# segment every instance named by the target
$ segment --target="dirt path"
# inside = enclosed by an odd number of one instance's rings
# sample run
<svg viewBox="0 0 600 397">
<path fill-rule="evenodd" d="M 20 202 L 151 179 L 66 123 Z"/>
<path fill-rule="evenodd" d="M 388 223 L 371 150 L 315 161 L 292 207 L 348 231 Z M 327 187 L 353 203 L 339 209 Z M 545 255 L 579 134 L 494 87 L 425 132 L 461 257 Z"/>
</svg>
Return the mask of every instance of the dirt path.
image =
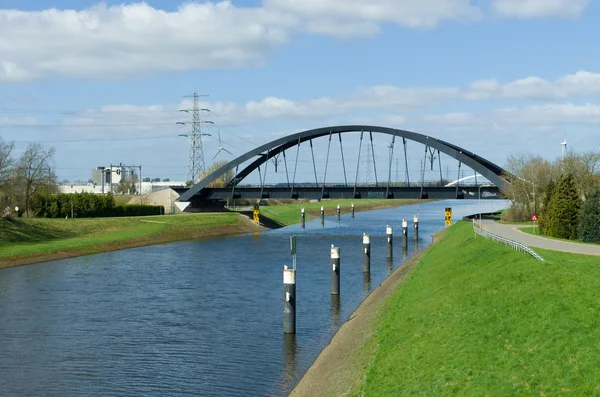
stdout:
<svg viewBox="0 0 600 397">
<path fill-rule="evenodd" d="M 402 284 L 413 268 L 421 259 L 429 249 L 429 247 L 416 255 L 399 268 L 365 299 L 336 333 L 327 347 L 323 350 L 291 393 L 290 397 L 344 396 L 356 390 L 364 382 L 364 370 L 370 362 L 374 346 L 370 346 L 366 343 L 374 328 L 375 315 L 382 302 L 389 293 Z M 443 236 L 444 230 L 434 236 L 433 245 Z"/>
<path fill-rule="evenodd" d="M 528 234 L 517 230 L 525 226 L 519 225 L 502 224 L 492 220 L 484 220 L 481 221 L 483 229 L 500 236 L 519 242 L 528 246 L 551 250 L 574 253 L 592 255 L 600 255 L 600 245 L 584 244 L 558 240 Z"/>
</svg>

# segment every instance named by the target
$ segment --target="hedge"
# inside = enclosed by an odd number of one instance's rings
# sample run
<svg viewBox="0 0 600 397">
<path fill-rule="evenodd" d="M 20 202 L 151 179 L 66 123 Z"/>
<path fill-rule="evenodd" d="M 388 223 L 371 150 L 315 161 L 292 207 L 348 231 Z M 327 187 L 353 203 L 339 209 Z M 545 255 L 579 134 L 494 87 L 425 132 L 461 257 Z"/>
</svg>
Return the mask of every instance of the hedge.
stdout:
<svg viewBox="0 0 600 397">
<path fill-rule="evenodd" d="M 49 218 L 65 218 L 71 216 L 71 211 L 73 211 L 73 216 L 79 218 L 102 217 L 139 216 L 157 215 L 161 215 L 165 213 L 164 206 L 142 205 L 136 204 L 115 206 L 114 198 L 111 193 L 104 195 L 83 192 L 81 193 L 67 194 L 63 193 L 52 195 L 35 195 L 33 202 L 34 212 L 36 217 Z"/>
</svg>

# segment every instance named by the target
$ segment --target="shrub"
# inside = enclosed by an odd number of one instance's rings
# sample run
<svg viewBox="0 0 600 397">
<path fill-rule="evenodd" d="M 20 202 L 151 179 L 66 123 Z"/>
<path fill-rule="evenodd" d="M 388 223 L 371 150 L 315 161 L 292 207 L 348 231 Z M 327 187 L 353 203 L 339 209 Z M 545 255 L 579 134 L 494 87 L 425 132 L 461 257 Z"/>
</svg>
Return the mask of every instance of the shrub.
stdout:
<svg viewBox="0 0 600 397">
<path fill-rule="evenodd" d="M 163 206 L 144 205 L 136 204 L 115 206 L 114 199 L 111 193 L 104 196 L 96 194 L 81 192 L 83 193 L 47 195 L 35 195 L 34 201 L 35 216 L 47 218 L 63 218 L 71 215 L 71 208 L 73 211 L 73 215 L 80 218 L 99 217 L 140 216 L 161 215 L 165 212 Z"/>
<path fill-rule="evenodd" d="M 579 236 L 583 242 L 594 243 L 600 243 L 600 187 L 598 187 L 589 194 L 580 211 L 579 224 Z"/>
</svg>

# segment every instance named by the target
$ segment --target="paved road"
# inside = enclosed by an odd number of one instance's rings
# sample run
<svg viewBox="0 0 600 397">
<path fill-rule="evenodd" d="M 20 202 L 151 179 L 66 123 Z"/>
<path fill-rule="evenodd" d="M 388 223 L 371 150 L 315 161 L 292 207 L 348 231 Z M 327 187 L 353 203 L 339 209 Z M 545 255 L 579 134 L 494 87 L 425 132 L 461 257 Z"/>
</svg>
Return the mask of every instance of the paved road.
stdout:
<svg viewBox="0 0 600 397">
<path fill-rule="evenodd" d="M 483 229 L 495 234 L 521 243 L 531 247 L 582 254 L 595 255 L 600 255 L 600 245 L 596 245 L 582 244 L 556 240 L 527 234 L 517 230 L 522 225 L 511 225 L 501 224 L 491 220 L 482 220 Z"/>
</svg>

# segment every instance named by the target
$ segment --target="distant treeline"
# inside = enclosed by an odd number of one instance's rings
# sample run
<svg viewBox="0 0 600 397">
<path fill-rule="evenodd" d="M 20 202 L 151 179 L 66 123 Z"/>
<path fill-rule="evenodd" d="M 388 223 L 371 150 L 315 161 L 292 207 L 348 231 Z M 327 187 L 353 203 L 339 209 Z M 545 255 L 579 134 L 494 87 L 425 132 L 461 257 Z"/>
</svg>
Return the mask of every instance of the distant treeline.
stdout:
<svg viewBox="0 0 600 397">
<path fill-rule="evenodd" d="M 116 205 L 112 194 L 101 195 L 83 192 L 70 194 L 61 193 L 52 195 L 42 194 L 35 196 L 33 202 L 34 212 L 36 217 L 45 218 L 64 218 L 73 216 L 77 218 L 110 217 L 164 215 L 164 206 L 135 204 L 127 205 Z"/>
</svg>

